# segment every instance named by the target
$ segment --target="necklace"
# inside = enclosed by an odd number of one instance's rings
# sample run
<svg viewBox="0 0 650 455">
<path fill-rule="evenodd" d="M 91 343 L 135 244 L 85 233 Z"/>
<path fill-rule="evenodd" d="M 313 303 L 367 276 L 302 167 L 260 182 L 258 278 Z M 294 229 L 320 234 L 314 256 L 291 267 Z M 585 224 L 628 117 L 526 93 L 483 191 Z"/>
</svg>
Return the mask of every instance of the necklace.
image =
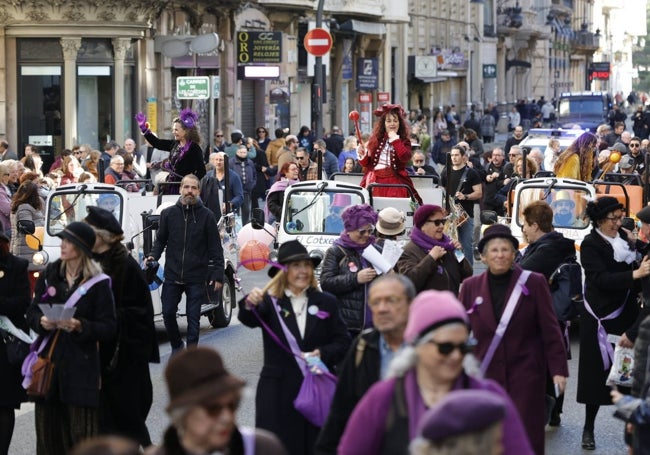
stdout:
<svg viewBox="0 0 650 455">
<path fill-rule="evenodd" d="M 301 306 L 299 311 L 295 311 L 295 308 L 294 310 L 296 317 L 297 318 L 301 316 L 305 311 L 307 303 L 307 299 L 305 298 L 304 302 Z"/>
</svg>

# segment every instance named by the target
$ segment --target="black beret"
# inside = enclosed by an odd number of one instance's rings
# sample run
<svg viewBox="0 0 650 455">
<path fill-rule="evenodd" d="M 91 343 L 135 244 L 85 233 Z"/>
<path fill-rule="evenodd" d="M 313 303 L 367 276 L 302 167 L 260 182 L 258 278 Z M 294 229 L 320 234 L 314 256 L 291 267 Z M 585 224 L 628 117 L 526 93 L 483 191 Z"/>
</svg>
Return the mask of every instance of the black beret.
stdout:
<svg viewBox="0 0 650 455">
<path fill-rule="evenodd" d="M 119 223 L 112 213 L 102 208 L 94 206 L 87 207 L 88 214 L 85 219 L 85 222 L 98 229 L 102 229 L 117 235 L 123 234 L 123 230 Z"/>
</svg>

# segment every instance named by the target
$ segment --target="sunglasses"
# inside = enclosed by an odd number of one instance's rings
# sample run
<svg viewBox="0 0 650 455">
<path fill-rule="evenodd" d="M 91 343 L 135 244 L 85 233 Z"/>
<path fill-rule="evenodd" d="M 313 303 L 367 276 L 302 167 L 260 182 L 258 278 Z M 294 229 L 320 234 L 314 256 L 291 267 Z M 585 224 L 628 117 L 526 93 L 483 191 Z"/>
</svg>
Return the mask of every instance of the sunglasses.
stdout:
<svg viewBox="0 0 650 455">
<path fill-rule="evenodd" d="M 360 229 L 356 231 L 362 236 L 369 235 L 370 235 L 374 232 L 375 228 L 373 225 L 372 227 L 365 229 Z"/>
<path fill-rule="evenodd" d="M 424 223 L 432 223 L 436 226 L 438 226 L 442 225 L 446 222 L 446 218 L 444 218 L 440 219 L 432 220 L 428 220 Z"/>
<path fill-rule="evenodd" d="M 223 134 L 216 134 L 215 137 L 223 137 Z"/>
<path fill-rule="evenodd" d="M 234 400 L 224 404 L 216 403 L 209 405 L 200 405 L 210 417 L 215 418 L 219 417 L 223 411 L 226 407 L 230 412 L 235 413 L 239 406 L 241 400 Z"/>
<path fill-rule="evenodd" d="M 629 143 L 629 147 L 632 148 L 636 148 L 640 147 L 640 144 L 631 143 L 630 145 Z"/>
<path fill-rule="evenodd" d="M 301 157 L 296 156 L 295 159 L 300 160 L 302 160 L 306 158 L 303 156 L 299 156 Z"/>
<path fill-rule="evenodd" d="M 428 343 L 436 345 L 440 354 L 446 356 L 450 355 L 457 348 L 463 356 L 464 355 L 472 351 L 472 346 L 466 343 L 455 344 L 450 342 L 445 342 L 439 343 L 429 339 Z"/>
</svg>

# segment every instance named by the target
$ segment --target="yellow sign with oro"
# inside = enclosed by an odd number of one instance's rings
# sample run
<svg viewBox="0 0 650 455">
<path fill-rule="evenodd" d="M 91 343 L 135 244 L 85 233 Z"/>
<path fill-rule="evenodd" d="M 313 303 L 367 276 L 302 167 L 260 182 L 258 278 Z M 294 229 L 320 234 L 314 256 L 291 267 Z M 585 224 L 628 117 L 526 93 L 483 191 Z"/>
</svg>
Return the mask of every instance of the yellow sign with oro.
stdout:
<svg viewBox="0 0 650 455">
<path fill-rule="evenodd" d="M 152 132 L 157 133 L 157 98 L 147 98 L 147 112 L 146 116 L 149 123 L 149 127 Z"/>
</svg>

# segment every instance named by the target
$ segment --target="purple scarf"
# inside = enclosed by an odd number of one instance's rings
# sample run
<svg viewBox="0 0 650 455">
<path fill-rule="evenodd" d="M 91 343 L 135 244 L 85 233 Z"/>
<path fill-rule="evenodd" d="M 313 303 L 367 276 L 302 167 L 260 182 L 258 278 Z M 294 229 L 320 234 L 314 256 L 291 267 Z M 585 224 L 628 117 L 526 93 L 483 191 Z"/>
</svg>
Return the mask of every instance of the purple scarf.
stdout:
<svg viewBox="0 0 650 455">
<path fill-rule="evenodd" d="M 353 250 L 357 252 L 361 256 L 365 248 L 369 245 L 375 243 L 375 236 L 370 236 L 365 244 L 361 245 L 351 240 L 347 232 L 345 230 L 336 241 L 333 243 L 340 246 L 344 248 Z"/>
<path fill-rule="evenodd" d="M 441 240 L 435 239 L 423 233 L 418 227 L 414 226 L 411 235 L 411 239 L 415 244 L 421 248 L 426 252 L 429 252 L 434 246 L 438 246 L 442 247 L 449 252 L 453 252 L 455 248 L 451 240 L 448 236 L 444 234 Z"/>
</svg>

